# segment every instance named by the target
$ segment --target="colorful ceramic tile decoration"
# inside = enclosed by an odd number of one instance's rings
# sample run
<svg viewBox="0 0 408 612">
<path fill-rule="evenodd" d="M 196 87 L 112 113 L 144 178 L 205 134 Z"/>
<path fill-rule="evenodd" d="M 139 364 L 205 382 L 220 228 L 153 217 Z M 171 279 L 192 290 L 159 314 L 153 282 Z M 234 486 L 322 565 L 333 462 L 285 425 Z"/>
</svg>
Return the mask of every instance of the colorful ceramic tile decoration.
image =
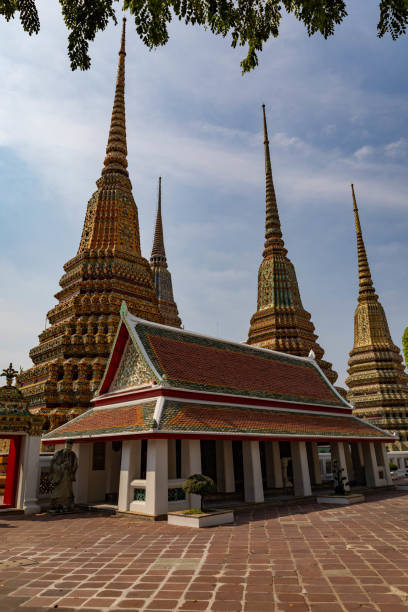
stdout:
<svg viewBox="0 0 408 612">
<path fill-rule="evenodd" d="M 324 351 L 317 341 L 317 336 L 309 313 L 303 308 L 294 267 L 288 256 L 283 240 L 272 174 L 265 109 L 263 104 L 265 159 L 266 185 L 266 209 L 265 242 L 262 261 L 258 274 L 258 299 L 257 310 L 251 319 L 248 340 L 249 344 L 300 356 L 308 356 L 312 350 L 320 367 L 333 384 L 338 377 L 331 364 L 323 359 Z"/>
<path fill-rule="evenodd" d="M 399 437 L 389 448 L 393 450 L 408 450 L 408 379 L 402 360 L 400 350 L 392 341 L 385 312 L 375 292 L 365 248 L 353 185 L 352 192 L 357 241 L 359 286 L 358 305 L 355 312 L 354 323 L 354 345 L 350 354 L 348 376 L 346 383 L 349 388 L 347 398 L 354 406 L 354 414 L 384 429 L 397 432 Z"/>
<path fill-rule="evenodd" d="M 55 295 L 59 303 L 48 312 L 47 317 L 51 325 L 39 335 L 40 344 L 29 352 L 34 365 L 19 376 L 19 384 L 31 412 L 46 414 L 50 430 L 90 408 L 90 400 L 98 388 L 111 348 L 118 323 L 121 302 L 125 299 L 131 312 L 145 319 L 180 325 L 171 290 L 164 291 L 165 280 L 172 285 L 165 258 L 160 199 L 152 257 L 153 277 L 149 262 L 141 256 L 137 205 L 134 200 L 128 172 L 125 112 L 125 25 L 123 25 L 114 103 L 104 165 L 97 187 L 88 204 L 82 235 L 77 253 L 64 267 L 65 272 L 60 282 L 61 290 Z M 159 293 L 159 302 L 156 294 L 155 285 Z M 174 316 L 169 318 L 170 309 Z M 172 305 L 168 299 L 171 293 Z"/>
</svg>

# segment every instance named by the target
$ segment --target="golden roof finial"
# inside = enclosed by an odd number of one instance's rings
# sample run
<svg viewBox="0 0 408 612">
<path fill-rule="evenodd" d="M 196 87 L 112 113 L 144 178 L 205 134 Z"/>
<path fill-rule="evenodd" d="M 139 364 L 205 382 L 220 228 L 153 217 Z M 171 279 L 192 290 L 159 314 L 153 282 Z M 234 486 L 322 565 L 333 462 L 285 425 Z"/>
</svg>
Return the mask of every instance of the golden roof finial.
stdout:
<svg viewBox="0 0 408 612">
<path fill-rule="evenodd" d="M 375 291 L 372 280 L 365 247 L 363 239 L 357 204 L 353 184 L 351 184 L 355 222 L 357 242 L 358 263 L 359 285 L 359 301 L 370 295 L 374 295 Z"/>
<path fill-rule="evenodd" d="M 125 111 L 125 55 L 126 57 L 125 43 L 126 18 L 123 18 L 122 32 L 118 66 L 114 101 L 105 160 L 102 175 L 117 173 L 124 175 L 128 178 L 127 164 L 126 122 Z"/>
<path fill-rule="evenodd" d="M 160 263 L 167 266 L 165 248 L 164 244 L 163 229 L 162 219 L 161 200 L 161 177 L 159 177 L 158 196 L 158 202 L 156 222 L 155 229 L 154 238 L 151 256 L 151 262 L 153 263 L 156 258 L 160 258 Z"/>
<path fill-rule="evenodd" d="M 271 165 L 265 108 L 265 104 L 262 105 L 263 113 L 264 139 L 265 157 L 266 192 L 266 212 L 265 235 L 265 241 L 263 257 L 270 255 L 276 247 L 285 251 L 282 236 L 281 228 L 276 198 L 273 181 Z"/>
<path fill-rule="evenodd" d="M 11 386 L 14 378 L 18 375 L 18 373 L 13 367 L 11 362 L 10 361 L 9 367 L 5 369 L 4 368 L 1 375 L 0 373 L 0 376 L 2 376 L 6 377 L 7 385 L 7 386 Z"/>
</svg>

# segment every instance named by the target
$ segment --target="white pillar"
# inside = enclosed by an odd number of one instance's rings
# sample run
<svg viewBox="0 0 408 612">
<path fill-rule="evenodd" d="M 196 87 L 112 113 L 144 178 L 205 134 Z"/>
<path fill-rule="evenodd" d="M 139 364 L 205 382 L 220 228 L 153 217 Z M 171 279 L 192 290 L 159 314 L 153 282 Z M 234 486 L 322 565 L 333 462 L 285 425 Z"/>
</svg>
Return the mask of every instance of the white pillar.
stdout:
<svg viewBox="0 0 408 612">
<path fill-rule="evenodd" d="M 244 476 L 244 481 L 245 501 L 259 503 L 264 501 L 264 497 L 259 447 L 259 441 L 242 441 Z"/>
<path fill-rule="evenodd" d="M 169 479 L 177 479 L 177 469 L 176 446 L 176 439 L 168 439 L 168 463 L 169 475 Z"/>
<path fill-rule="evenodd" d="M 273 486 L 276 488 L 283 488 L 282 466 L 280 452 L 280 447 L 278 441 L 272 441 L 271 443 L 273 459 L 273 470 L 274 474 L 273 481 Z"/>
<path fill-rule="evenodd" d="M 130 485 L 131 481 L 136 478 L 140 478 L 140 466 L 141 444 L 141 440 L 124 440 L 122 446 L 122 451 L 120 471 L 118 502 L 118 510 L 124 512 L 129 511 L 129 504 L 131 503 L 133 494 L 133 489 Z"/>
<path fill-rule="evenodd" d="M 92 458 L 92 442 L 82 442 L 80 443 L 75 443 L 72 450 L 76 453 L 78 461 L 78 468 L 76 474 L 76 479 L 73 486 L 75 503 L 80 504 L 87 504 L 89 501 L 89 482 Z"/>
<path fill-rule="evenodd" d="M 291 447 L 292 465 L 293 473 L 294 495 L 304 497 L 312 494 L 308 462 L 306 446 L 306 443 L 302 441 L 291 441 Z"/>
<path fill-rule="evenodd" d="M 38 502 L 38 491 L 40 460 L 40 454 L 41 436 L 26 436 L 23 441 L 21 470 L 19 470 L 20 476 L 20 483 L 18 499 L 17 501 L 18 507 L 23 507 L 25 514 L 34 514 L 42 511 Z"/>
<path fill-rule="evenodd" d="M 321 471 L 320 462 L 317 443 L 315 442 L 311 442 L 307 444 L 309 444 L 310 454 L 310 461 L 312 469 L 312 476 L 313 484 L 319 485 L 322 484 L 322 478 Z"/>
<path fill-rule="evenodd" d="M 373 442 L 363 442 L 362 444 L 364 459 L 364 463 L 366 479 L 366 483 L 368 487 L 376 487 L 380 486 L 378 471 L 378 467 L 376 457 L 375 450 Z"/>
<path fill-rule="evenodd" d="M 167 439 L 156 439 L 148 439 L 147 450 L 146 483 L 146 499 L 145 506 L 146 514 L 156 517 L 166 515 L 168 510 L 168 452 Z"/>
<path fill-rule="evenodd" d="M 223 440 L 224 475 L 225 492 L 235 492 L 235 483 L 234 468 L 233 457 L 232 440 Z"/>
<path fill-rule="evenodd" d="M 337 469 L 342 469 L 341 475 L 346 478 L 344 485 L 345 491 L 350 491 L 350 485 L 348 484 L 349 480 L 349 475 L 344 446 L 343 442 L 331 442 L 332 471 L 333 475 L 335 469 L 333 463 L 334 459 L 337 461 Z"/>
<path fill-rule="evenodd" d="M 386 448 L 386 444 L 382 442 L 380 442 L 381 448 L 381 452 L 383 457 L 383 461 L 384 473 L 387 484 L 387 485 L 391 485 L 393 484 L 390 471 L 389 465 L 389 461 Z"/>
<path fill-rule="evenodd" d="M 182 459 L 181 474 L 184 479 L 194 474 L 200 474 L 202 469 L 201 462 L 201 451 L 200 440 L 196 439 L 191 440 L 183 439 L 182 442 Z M 201 503 L 201 496 L 197 495 L 190 495 L 190 507 L 199 508 Z"/>
<path fill-rule="evenodd" d="M 354 481 L 355 479 L 354 469 L 353 464 L 350 446 L 350 444 L 348 443 L 343 442 L 343 444 L 345 459 L 347 470 L 349 480 L 350 480 Z"/>
<path fill-rule="evenodd" d="M 217 481 L 217 491 L 227 493 L 235 491 L 235 484 L 233 460 L 232 441 L 230 440 L 216 440 L 216 459 Z"/>
<path fill-rule="evenodd" d="M 266 476 L 267 488 L 283 488 L 282 470 L 280 454 L 279 443 L 278 441 L 265 441 L 265 456 Z"/>
</svg>

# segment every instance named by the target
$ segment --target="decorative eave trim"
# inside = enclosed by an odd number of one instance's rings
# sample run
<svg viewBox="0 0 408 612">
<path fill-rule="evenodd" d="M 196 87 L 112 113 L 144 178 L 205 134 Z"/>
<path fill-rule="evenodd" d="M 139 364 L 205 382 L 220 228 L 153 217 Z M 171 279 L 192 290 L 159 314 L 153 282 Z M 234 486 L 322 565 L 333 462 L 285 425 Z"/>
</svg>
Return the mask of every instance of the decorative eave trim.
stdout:
<svg viewBox="0 0 408 612">
<path fill-rule="evenodd" d="M 227 401 L 229 398 L 220 401 L 214 400 L 206 400 L 199 398 L 187 398 L 175 395 L 168 395 L 169 389 L 159 388 L 160 393 L 157 396 L 158 401 L 164 403 L 168 401 L 185 403 L 202 404 L 212 406 L 214 405 L 222 407 L 250 409 L 256 411 L 262 410 L 272 412 L 284 412 L 290 414 L 302 414 L 308 416 L 322 416 L 331 417 L 358 418 L 349 413 L 344 413 L 304 409 L 300 408 L 286 408 L 281 406 L 261 405 L 253 404 L 249 402 L 233 403 Z M 110 409 L 117 409 L 130 406 L 137 404 L 141 404 L 152 401 L 156 396 L 151 397 L 146 397 L 139 400 L 134 398 L 126 401 L 120 401 L 108 404 L 95 406 L 89 410 L 93 411 L 91 412 Z M 358 419 L 366 425 L 366 420 Z"/>
<path fill-rule="evenodd" d="M 145 395 L 147 392 L 150 396 L 161 395 L 165 394 L 169 392 L 174 393 L 174 397 L 178 397 L 183 400 L 183 394 L 187 394 L 195 396 L 210 396 L 219 398 L 221 404 L 231 402 L 235 405 L 240 405 L 242 400 L 245 405 L 252 401 L 251 405 L 266 406 L 274 403 L 283 404 L 280 409 L 288 409 L 283 405 L 288 404 L 295 406 L 310 406 L 310 410 L 317 409 L 327 410 L 342 414 L 351 415 L 353 409 L 346 406 L 333 406 L 325 404 L 310 404 L 306 401 L 284 400 L 276 398 L 264 398 L 253 396 L 234 394 L 227 394 L 214 391 L 194 390 L 181 387 L 175 387 L 170 384 L 161 384 L 157 385 L 145 386 L 139 389 L 135 387 L 109 393 L 109 392 L 93 398 L 91 402 L 97 404 L 109 405 L 120 398 L 125 399 L 127 395 Z M 133 401 L 137 399 L 134 396 Z M 215 399 L 213 403 L 218 401 Z M 125 401 L 131 401 L 130 399 Z"/>
<path fill-rule="evenodd" d="M 97 390 L 94 397 L 91 401 L 96 397 L 100 395 L 103 388 L 110 372 L 111 367 L 114 367 L 114 364 L 112 363 L 113 357 L 116 351 L 122 349 L 121 357 L 118 362 L 117 366 L 120 364 L 127 341 L 127 338 L 123 340 L 123 346 L 117 349 L 117 343 L 123 327 L 129 335 L 127 327 L 122 319 L 119 323 L 116 332 L 108 360 L 107 361 L 101 381 Z M 109 386 L 111 385 L 114 379 L 115 375 L 114 374 L 109 382 Z"/>
<path fill-rule="evenodd" d="M 325 436 L 314 434 L 273 434 L 269 433 L 265 434 L 252 432 L 244 433 L 204 431 L 182 431 L 174 430 L 167 432 L 150 429 L 138 432 L 127 432 L 92 434 L 87 434 L 83 436 L 72 434 L 65 437 L 53 438 L 46 439 L 48 442 L 63 443 L 66 439 L 89 441 L 96 439 L 107 441 L 120 438 L 128 438 L 133 439 L 144 438 L 151 439 L 149 438 L 172 439 L 176 438 L 203 439 L 229 439 L 234 438 L 239 440 L 252 439 L 267 439 L 285 441 L 285 440 L 314 441 L 320 441 L 324 442 L 329 440 L 363 442 L 365 441 L 388 442 L 391 440 L 386 437 L 380 437 L 336 435 L 329 435 Z"/>
</svg>

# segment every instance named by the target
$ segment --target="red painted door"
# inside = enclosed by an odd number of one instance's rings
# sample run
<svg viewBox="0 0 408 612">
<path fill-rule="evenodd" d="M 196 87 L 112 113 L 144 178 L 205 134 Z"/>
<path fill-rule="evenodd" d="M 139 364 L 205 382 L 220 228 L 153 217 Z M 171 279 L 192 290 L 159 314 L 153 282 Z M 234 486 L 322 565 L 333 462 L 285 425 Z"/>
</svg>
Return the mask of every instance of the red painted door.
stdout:
<svg viewBox="0 0 408 612">
<path fill-rule="evenodd" d="M 6 477 L 4 494 L 3 507 L 5 506 L 14 507 L 16 501 L 16 497 L 18 481 L 20 462 L 21 436 L 15 436 L 10 438 L 10 442 Z"/>
</svg>

